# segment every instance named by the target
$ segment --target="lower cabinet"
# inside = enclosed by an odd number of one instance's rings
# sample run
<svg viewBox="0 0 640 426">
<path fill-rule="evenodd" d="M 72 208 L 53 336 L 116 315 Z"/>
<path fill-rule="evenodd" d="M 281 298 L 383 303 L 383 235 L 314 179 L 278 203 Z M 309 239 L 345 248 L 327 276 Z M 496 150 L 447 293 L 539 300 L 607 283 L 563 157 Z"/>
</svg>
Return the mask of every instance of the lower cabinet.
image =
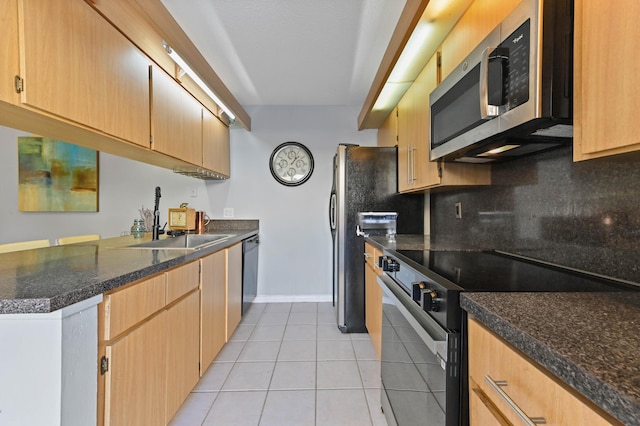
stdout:
<svg viewBox="0 0 640 426">
<path fill-rule="evenodd" d="M 200 375 L 202 376 L 222 348 L 226 341 L 226 303 L 225 299 L 226 287 L 226 250 L 222 250 L 205 257 L 200 260 L 202 266 L 201 291 L 200 357 L 201 368 Z"/>
<path fill-rule="evenodd" d="M 200 319 L 199 262 L 195 261 L 158 275 L 139 281 L 105 294 L 103 302 L 99 305 L 98 342 L 98 408 L 97 423 L 112 426 L 129 424 L 167 425 L 199 379 L 199 355 L 200 349 L 199 326 Z"/>
<path fill-rule="evenodd" d="M 173 417 L 196 384 L 200 378 L 199 369 L 199 347 L 200 335 L 199 331 L 200 315 L 200 295 L 198 291 L 193 291 L 178 303 L 167 309 L 166 314 L 167 352 L 166 361 L 166 424 Z"/>
<path fill-rule="evenodd" d="M 540 423 L 544 417 L 544 423 L 552 425 L 576 425 L 589 426 L 622 425 L 620 423 L 543 368 L 487 329 L 474 319 L 470 319 L 468 325 L 470 426 L 481 426 L 523 424 L 523 419 L 516 411 L 521 409 L 521 415 Z"/>
<path fill-rule="evenodd" d="M 237 327 L 241 319 L 242 311 L 242 266 L 243 256 L 242 243 L 238 243 L 227 249 L 227 292 L 226 296 L 227 318 L 226 340 L 230 340 L 229 339 Z"/>
<path fill-rule="evenodd" d="M 232 246 L 187 264 L 106 293 L 98 309 L 98 366 L 98 425 L 167 425 L 241 321 L 242 304 L 242 242 Z"/>
<path fill-rule="evenodd" d="M 200 259 L 202 275 L 200 287 L 201 293 L 200 348 L 200 375 L 202 376 L 224 345 L 229 339 L 235 330 L 241 319 L 242 299 L 242 242 L 207 256 Z"/>
<path fill-rule="evenodd" d="M 382 327 L 382 290 L 377 281 L 377 276 L 383 273 L 377 264 L 377 259 L 380 253 L 373 245 L 365 242 L 365 323 L 369 334 L 379 359 L 381 359 Z"/>
<path fill-rule="evenodd" d="M 161 425 L 165 424 L 165 397 L 167 384 L 165 377 L 167 340 L 165 332 L 166 328 L 166 312 L 160 313 L 113 343 L 106 344 L 106 358 L 109 364 L 105 376 L 104 425 L 121 425 L 130 424 Z"/>
</svg>

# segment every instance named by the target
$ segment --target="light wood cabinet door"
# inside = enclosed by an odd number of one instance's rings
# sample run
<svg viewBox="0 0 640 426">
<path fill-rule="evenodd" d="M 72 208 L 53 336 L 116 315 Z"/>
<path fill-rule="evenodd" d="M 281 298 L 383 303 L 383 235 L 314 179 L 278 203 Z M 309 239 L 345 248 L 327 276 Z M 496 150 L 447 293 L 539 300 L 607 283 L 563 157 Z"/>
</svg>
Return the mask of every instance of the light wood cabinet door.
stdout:
<svg viewBox="0 0 640 426">
<path fill-rule="evenodd" d="M 224 249 L 201 259 L 202 270 L 201 275 L 201 323 L 200 330 L 201 334 L 200 364 L 201 362 L 200 375 L 202 376 L 226 342 L 226 253 Z"/>
<path fill-rule="evenodd" d="M 438 62 L 437 57 L 435 54 L 428 62 L 414 82 L 414 124 L 415 128 L 414 157 L 415 168 L 413 188 L 426 188 L 442 184 L 443 180 L 439 172 L 438 163 L 430 161 L 430 140 L 431 136 L 429 95 L 436 88 L 439 83 L 438 78 Z"/>
<path fill-rule="evenodd" d="M 242 247 L 242 243 L 239 243 L 227 249 L 226 248 L 227 258 L 227 290 L 226 295 L 227 317 L 227 321 L 226 340 L 228 341 L 235 330 L 241 319 L 242 307 L 242 258 L 243 254 Z"/>
<path fill-rule="evenodd" d="M 2 59 L 0 62 L 0 101 L 7 102 L 13 104 L 19 103 L 20 98 L 15 89 L 15 76 L 20 74 L 19 46 L 18 29 L 18 9 L 17 0 L 3 0 L 0 4 L 0 52 L 2 52 Z"/>
<path fill-rule="evenodd" d="M 168 424 L 199 380 L 199 350 L 200 334 L 199 330 L 200 318 L 200 293 L 197 289 L 171 307 L 166 312 L 166 326 L 167 342 L 166 351 L 167 355 L 166 370 L 166 424 Z"/>
<path fill-rule="evenodd" d="M 104 314 L 104 334 L 101 338 L 105 340 L 110 340 L 116 337 L 123 332 L 139 323 L 164 307 L 166 303 L 166 276 L 163 274 L 135 283 L 128 285 L 127 287 L 105 295 L 102 303 Z"/>
<path fill-rule="evenodd" d="M 377 145 L 381 147 L 392 147 L 397 145 L 397 108 L 394 108 L 378 130 L 377 139 Z"/>
<path fill-rule="evenodd" d="M 24 104 L 143 146 L 149 146 L 149 79 L 148 72 L 149 60 L 124 37 L 84 1 L 69 0 L 54 2 L 46 0 L 19 0 L 20 74 L 24 81 L 24 90 L 20 98 Z"/>
<path fill-rule="evenodd" d="M 365 274 L 365 320 L 366 326 L 379 360 L 381 359 L 381 353 L 382 311 L 382 290 L 377 281 L 377 276 L 383 272 L 378 273 L 379 269 L 376 268 L 379 251 L 369 243 L 365 243 L 365 252 L 368 256 L 366 257 Z"/>
<path fill-rule="evenodd" d="M 152 104 L 151 127 L 152 149 L 198 166 L 202 165 L 202 106 L 171 77 L 161 69 L 154 66 L 151 70 Z"/>
<path fill-rule="evenodd" d="M 106 345 L 106 355 L 109 360 L 109 369 L 105 375 L 105 407 L 104 424 L 110 426 L 133 425 L 147 425 L 152 426 L 165 424 L 166 371 L 166 312 L 162 312 L 120 339 Z"/>
<path fill-rule="evenodd" d="M 574 160 L 577 161 L 640 150 L 640 127 L 637 122 L 640 109 L 640 85 L 636 82 L 640 63 L 636 48 L 639 32 L 637 19 L 640 14 L 640 2 L 633 0 L 623 0 L 612 5 L 602 2 L 575 0 L 574 102 Z"/>
<path fill-rule="evenodd" d="M 200 282 L 200 264 L 197 260 L 192 262 L 171 270 L 166 273 L 166 305 L 171 303 L 190 291 L 198 287 Z"/>
<path fill-rule="evenodd" d="M 548 425 L 573 425 L 594 426 L 617 425 L 621 424 L 560 380 L 495 335 L 475 320 L 470 319 L 468 323 L 469 373 L 470 393 L 483 394 L 487 396 L 486 407 L 494 407 L 500 415 L 513 424 L 522 424 L 522 420 L 507 400 L 496 388 L 500 389 L 509 398 L 530 418 L 543 417 Z M 471 418 L 471 425 L 485 425 L 477 419 Z M 490 385 L 489 380 L 493 381 L 497 386 Z"/>
<path fill-rule="evenodd" d="M 474 0 L 466 11 L 442 43 L 442 79 L 446 78 L 451 72 L 477 45 L 481 41 L 513 10 L 521 0 Z"/>
<path fill-rule="evenodd" d="M 230 175 L 230 144 L 229 129 L 221 120 L 216 117 L 207 109 L 203 109 L 203 167 L 229 177 Z"/>
<path fill-rule="evenodd" d="M 398 188 L 399 192 L 406 192 L 414 189 L 415 160 L 414 143 L 415 145 L 415 124 L 413 119 L 414 109 L 414 86 L 412 85 L 403 96 L 398 103 L 397 108 L 397 133 L 398 155 Z"/>
</svg>

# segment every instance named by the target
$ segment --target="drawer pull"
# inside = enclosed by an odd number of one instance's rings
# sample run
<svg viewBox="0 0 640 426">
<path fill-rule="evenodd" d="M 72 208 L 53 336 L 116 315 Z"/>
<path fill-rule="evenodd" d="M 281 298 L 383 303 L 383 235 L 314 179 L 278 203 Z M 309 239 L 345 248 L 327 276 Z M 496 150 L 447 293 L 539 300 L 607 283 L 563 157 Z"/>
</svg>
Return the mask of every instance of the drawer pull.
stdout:
<svg viewBox="0 0 640 426">
<path fill-rule="evenodd" d="M 485 379 L 491 386 L 505 401 L 518 415 L 528 426 L 534 426 L 538 424 L 546 424 L 546 421 L 544 417 L 528 417 L 520 407 L 502 390 L 502 387 L 508 386 L 506 381 L 494 381 L 489 375 L 485 375 Z"/>
</svg>

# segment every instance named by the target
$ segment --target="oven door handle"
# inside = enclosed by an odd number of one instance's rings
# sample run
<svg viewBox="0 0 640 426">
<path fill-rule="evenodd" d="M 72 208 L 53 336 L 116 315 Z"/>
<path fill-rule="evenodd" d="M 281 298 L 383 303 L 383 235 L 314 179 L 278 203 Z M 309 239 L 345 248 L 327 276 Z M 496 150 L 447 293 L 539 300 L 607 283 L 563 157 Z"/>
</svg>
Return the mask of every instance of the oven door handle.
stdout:
<svg viewBox="0 0 640 426">
<path fill-rule="evenodd" d="M 447 340 L 448 332 L 430 316 L 425 312 L 405 293 L 399 287 L 392 279 L 385 275 L 377 277 L 378 284 L 382 287 L 385 296 L 389 298 L 425 344 L 440 360 L 446 363 L 448 359 L 447 352 L 448 345 Z"/>
</svg>

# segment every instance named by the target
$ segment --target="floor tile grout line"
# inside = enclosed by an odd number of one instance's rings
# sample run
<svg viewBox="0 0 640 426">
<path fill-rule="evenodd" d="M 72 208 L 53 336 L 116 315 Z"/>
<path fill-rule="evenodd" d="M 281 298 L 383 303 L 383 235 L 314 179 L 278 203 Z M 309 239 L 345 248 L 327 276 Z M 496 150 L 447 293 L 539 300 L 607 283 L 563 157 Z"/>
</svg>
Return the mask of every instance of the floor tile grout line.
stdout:
<svg viewBox="0 0 640 426">
<path fill-rule="evenodd" d="M 258 425 L 261 423 L 264 412 L 271 388 L 271 384 L 274 376 L 277 364 L 277 360 L 282 347 L 282 343 L 284 336 L 285 331 L 286 333 L 286 324 L 287 323 L 291 313 L 291 306 L 287 315 L 287 320 L 285 324 L 285 328 L 282 335 L 278 349 L 278 353 L 276 355 L 273 367 L 273 371 L 271 372 L 271 376 L 268 383 L 264 401 L 263 402 L 262 407 L 260 411 L 260 415 L 258 419 Z"/>
<path fill-rule="evenodd" d="M 320 304 L 315 303 L 315 339 L 293 339 L 285 341 L 311 342 L 315 344 L 315 358 L 313 362 L 315 367 L 315 388 L 293 388 L 273 389 L 276 367 L 279 362 L 309 362 L 304 359 L 279 360 L 282 352 L 288 325 L 304 325 L 304 315 L 299 316 L 303 323 L 292 323 L 294 313 L 306 314 L 310 313 L 305 308 L 299 312 L 293 312 L 301 308 L 294 303 L 290 303 L 288 308 L 283 332 L 279 340 L 267 340 L 279 342 L 273 368 L 261 407 L 258 424 L 262 421 L 267 405 L 267 401 L 271 392 L 277 392 L 314 391 L 314 417 L 313 424 L 317 426 L 319 413 L 318 401 L 318 390 L 336 391 L 355 390 L 362 392 L 368 413 L 369 424 L 374 425 L 374 419 L 367 393 L 368 389 L 378 389 L 378 387 L 365 387 L 362 368 L 362 363 L 366 361 L 372 361 L 376 359 L 367 359 L 366 355 L 361 359 L 356 351 L 356 340 L 367 340 L 360 336 L 354 339 L 353 335 L 349 336 L 350 345 L 361 386 L 340 388 L 333 386 L 321 389 L 318 385 L 318 377 L 319 373 L 318 366 L 319 360 L 320 344 L 326 343 L 332 340 L 344 340 L 330 335 L 325 335 L 323 340 L 319 340 L 319 332 L 321 327 L 331 325 L 327 323 L 320 324 Z M 193 391 L 193 393 L 210 393 L 217 392 L 202 421 L 201 426 L 206 421 L 221 393 L 235 392 L 256 391 L 256 389 L 247 389 L 221 390 L 229 379 L 232 370 L 240 363 L 249 363 L 264 362 L 264 360 L 255 360 L 239 361 L 240 355 L 250 341 L 259 342 L 264 340 L 251 340 L 258 325 L 277 325 L 275 324 L 262 324 L 263 315 L 273 309 L 277 312 L 279 308 L 269 308 L 268 304 L 262 310 L 252 326 L 253 327 L 247 338 L 241 341 L 242 345 L 234 361 L 218 361 L 222 363 L 232 363 L 231 367 L 224 378 L 219 390 L 213 390 Z M 332 360 L 327 358 L 327 362 L 345 361 L 349 360 L 336 359 Z M 321 314 L 326 318 L 326 311 Z"/>
</svg>

